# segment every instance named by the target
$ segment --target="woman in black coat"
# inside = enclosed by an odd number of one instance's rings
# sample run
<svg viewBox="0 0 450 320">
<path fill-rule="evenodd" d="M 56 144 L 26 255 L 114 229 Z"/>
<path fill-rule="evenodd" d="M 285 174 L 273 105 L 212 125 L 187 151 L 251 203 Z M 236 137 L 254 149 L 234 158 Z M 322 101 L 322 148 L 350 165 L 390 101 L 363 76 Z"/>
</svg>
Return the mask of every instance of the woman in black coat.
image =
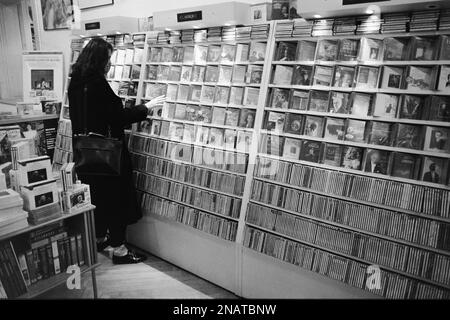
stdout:
<svg viewBox="0 0 450 320">
<path fill-rule="evenodd" d="M 124 127 L 136 122 L 144 121 L 147 117 L 151 108 L 165 101 L 163 96 L 157 98 L 144 105 L 139 105 L 132 108 L 124 108 L 121 100 L 112 90 L 105 77 L 110 67 L 110 57 L 113 51 L 112 46 L 100 37 L 91 40 L 82 51 L 76 63 L 73 65 L 68 93 L 73 134 L 84 133 L 83 107 L 84 95 L 84 88 L 87 88 L 86 98 L 87 122 L 87 131 L 105 135 L 111 134 L 113 138 L 124 139 Z M 142 216 L 132 181 L 132 169 L 129 153 L 124 143 L 121 173 L 120 177 L 107 177 L 78 175 L 80 180 L 90 185 L 92 202 L 96 207 L 95 216 L 97 243 L 97 250 L 102 251 L 110 246 L 114 248 L 113 263 L 117 264 L 141 262 L 146 258 L 129 250 L 124 246 L 127 225 L 137 222 Z"/>
</svg>

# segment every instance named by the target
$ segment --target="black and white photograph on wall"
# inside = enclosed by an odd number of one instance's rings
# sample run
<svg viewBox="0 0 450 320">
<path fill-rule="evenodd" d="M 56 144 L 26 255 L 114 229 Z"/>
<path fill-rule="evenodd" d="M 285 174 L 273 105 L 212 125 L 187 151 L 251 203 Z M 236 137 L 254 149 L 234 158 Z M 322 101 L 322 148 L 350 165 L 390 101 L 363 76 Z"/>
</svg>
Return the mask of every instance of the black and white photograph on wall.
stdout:
<svg viewBox="0 0 450 320">
<path fill-rule="evenodd" d="M 31 70 L 31 86 L 32 90 L 53 90 L 54 84 L 54 70 Z"/>
<path fill-rule="evenodd" d="M 74 17 L 73 0 L 41 0 L 42 17 L 43 21 L 44 30 L 68 29 L 74 21 Z"/>
</svg>

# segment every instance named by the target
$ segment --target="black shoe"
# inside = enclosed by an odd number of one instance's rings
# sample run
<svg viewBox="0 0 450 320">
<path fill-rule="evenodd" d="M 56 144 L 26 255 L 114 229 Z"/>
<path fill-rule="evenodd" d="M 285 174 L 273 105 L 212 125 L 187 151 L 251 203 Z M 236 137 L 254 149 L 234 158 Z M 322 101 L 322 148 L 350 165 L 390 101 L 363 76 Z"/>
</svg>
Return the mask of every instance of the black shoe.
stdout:
<svg viewBox="0 0 450 320">
<path fill-rule="evenodd" d="M 139 263 L 145 261 L 147 257 L 144 255 L 138 254 L 131 250 L 128 250 L 128 253 L 124 256 L 119 256 L 113 255 L 112 260 L 113 264 L 134 264 Z"/>
<path fill-rule="evenodd" d="M 100 242 L 97 242 L 97 252 L 103 252 L 110 244 L 110 240 L 109 235 L 106 235 L 105 238 L 105 240 Z"/>
</svg>

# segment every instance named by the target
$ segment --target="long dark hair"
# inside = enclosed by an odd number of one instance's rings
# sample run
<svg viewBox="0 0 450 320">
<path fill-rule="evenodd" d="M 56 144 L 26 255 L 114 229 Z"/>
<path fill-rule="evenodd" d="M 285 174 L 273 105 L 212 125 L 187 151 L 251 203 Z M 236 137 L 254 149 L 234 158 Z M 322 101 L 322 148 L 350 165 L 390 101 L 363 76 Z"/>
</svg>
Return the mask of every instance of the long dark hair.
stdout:
<svg viewBox="0 0 450 320">
<path fill-rule="evenodd" d="M 113 46 L 109 43 L 101 38 L 93 38 L 84 48 L 81 52 L 75 64 L 73 65 L 71 75 L 79 77 L 84 78 L 95 74 L 104 75 L 106 67 L 109 61 L 109 53 L 113 51 Z"/>
</svg>

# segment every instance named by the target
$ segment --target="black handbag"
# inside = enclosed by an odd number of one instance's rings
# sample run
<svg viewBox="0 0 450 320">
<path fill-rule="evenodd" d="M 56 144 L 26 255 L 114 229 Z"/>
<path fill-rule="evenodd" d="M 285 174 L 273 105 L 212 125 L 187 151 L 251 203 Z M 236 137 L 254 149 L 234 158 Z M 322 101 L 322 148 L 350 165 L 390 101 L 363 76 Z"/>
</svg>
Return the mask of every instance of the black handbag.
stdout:
<svg viewBox="0 0 450 320">
<path fill-rule="evenodd" d="M 108 136 L 91 132 L 88 133 L 87 124 L 87 88 L 85 85 L 83 94 L 82 119 L 82 126 L 85 131 L 81 134 L 74 134 L 73 139 L 73 157 L 75 164 L 75 170 L 78 175 L 91 176 L 119 176 L 121 173 L 121 167 L 123 148 L 123 140 L 112 138 L 110 127 Z"/>
</svg>

